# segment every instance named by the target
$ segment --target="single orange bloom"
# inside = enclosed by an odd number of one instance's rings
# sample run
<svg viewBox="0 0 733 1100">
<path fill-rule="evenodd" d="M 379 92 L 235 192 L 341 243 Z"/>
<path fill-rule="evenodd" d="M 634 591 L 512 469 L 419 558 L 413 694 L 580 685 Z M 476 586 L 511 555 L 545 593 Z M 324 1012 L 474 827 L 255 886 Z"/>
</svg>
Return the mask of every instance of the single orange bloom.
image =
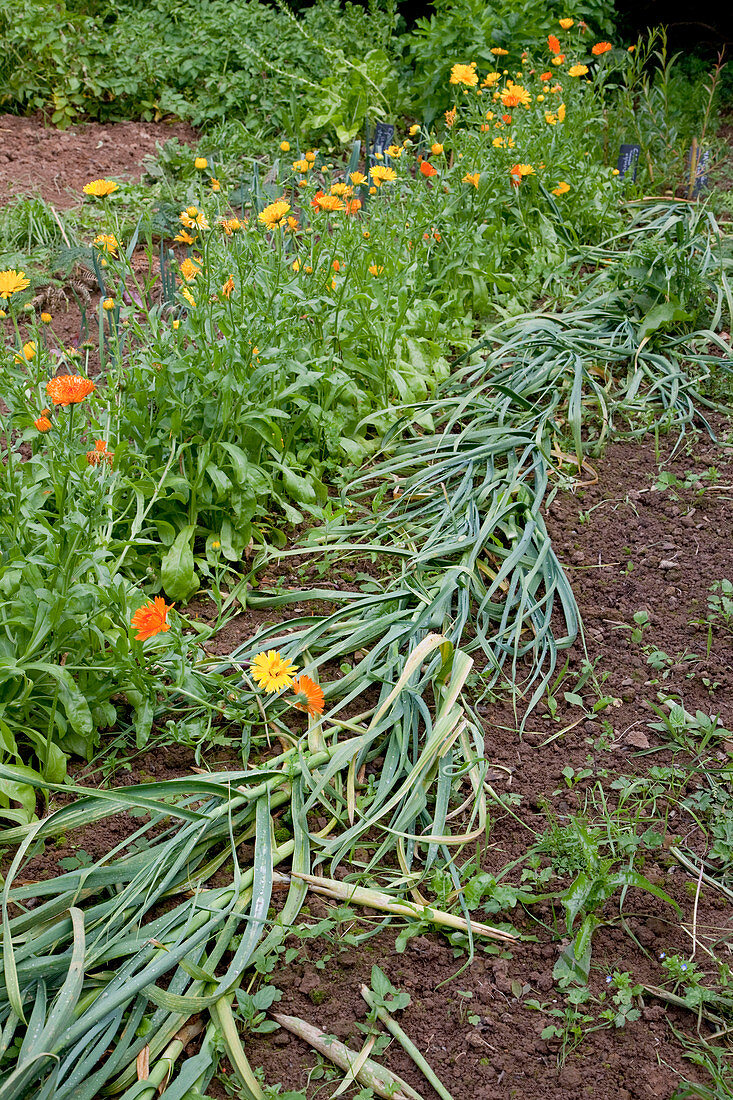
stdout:
<svg viewBox="0 0 733 1100">
<path fill-rule="evenodd" d="M 135 636 L 137 640 L 143 641 L 160 633 L 168 632 L 170 625 L 167 621 L 167 614 L 175 605 L 166 605 L 163 597 L 155 597 L 155 599 L 142 606 L 132 616 L 131 625 L 137 632 Z"/>
<path fill-rule="evenodd" d="M 548 35 L 548 47 L 550 52 L 554 54 L 559 54 L 561 49 L 559 39 L 553 34 Z"/>
<path fill-rule="evenodd" d="M 347 214 L 354 215 L 362 208 L 362 201 L 358 197 L 347 202 Z"/>
<path fill-rule="evenodd" d="M 53 425 L 46 415 L 43 415 L 33 421 L 37 430 L 42 433 L 49 431 Z"/>
<path fill-rule="evenodd" d="M 230 274 L 230 276 L 226 282 L 222 287 L 221 292 L 224 297 L 228 299 L 230 298 L 232 293 L 235 288 L 235 283 L 233 278 Z"/>
<path fill-rule="evenodd" d="M 420 170 L 423 175 L 427 178 L 437 175 L 437 171 L 434 166 L 427 161 L 423 161 L 420 165 Z"/>
<path fill-rule="evenodd" d="M 96 440 L 94 449 L 87 452 L 86 457 L 87 463 L 91 466 L 96 466 L 106 461 L 111 468 L 113 461 L 113 453 L 107 451 L 107 443 L 103 440 Z"/>
<path fill-rule="evenodd" d="M 95 383 L 78 375 L 61 375 L 47 382 L 46 390 L 53 403 L 60 406 L 80 403 L 96 389 Z"/>
<path fill-rule="evenodd" d="M 502 117 L 502 121 L 507 125 L 511 124 L 512 120 L 512 116 L 509 114 L 503 114 Z"/>
<path fill-rule="evenodd" d="M 308 713 L 312 718 L 323 713 L 325 704 L 325 697 L 322 688 L 305 674 L 301 674 L 292 682 L 292 690 L 297 699 L 292 703 L 295 708 Z"/>
<path fill-rule="evenodd" d="M 612 44 L 608 42 L 599 42 L 592 47 L 591 52 L 594 56 L 600 56 L 612 50 Z"/>
<path fill-rule="evenodd" d="M 322 190 L 318 190 L 311 202 L 312 207 L 316 210 L 323 210 L 329 212 L 341 211 L 346 209 L 342 201 L 335 195 L 326 195 Z"/>
<path fill-rule="evenodd" d="M 540 74 L 540 80 L 544 82 L 544 81 L 548 81 L 552 79 L 552 73 L 548 71 Z"/>
</svg>

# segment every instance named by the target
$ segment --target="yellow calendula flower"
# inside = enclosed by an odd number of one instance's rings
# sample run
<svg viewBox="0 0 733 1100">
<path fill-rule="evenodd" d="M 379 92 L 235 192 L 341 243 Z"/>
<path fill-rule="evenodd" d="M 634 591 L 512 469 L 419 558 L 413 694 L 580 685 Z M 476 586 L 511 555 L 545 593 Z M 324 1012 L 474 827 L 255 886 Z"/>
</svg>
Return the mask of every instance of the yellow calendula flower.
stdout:
<svg viewBox="0 0 733 1100">
<path fill-rule="evenodd" d="M 474 188 L 478 189 L 480 178 L 480 172 L 475 172 L 473 173 L 467 173 L 463 178 L 463 182 L 471 184 Z"/>
<path fill-rule="evenodd" d="M 434 155 L 439 155 L 443 153 L 444 147 L 441 143 L 436 142 L 431 145 L 431 153 Z"/>
<path fill-rule="evenodd" d="M 555 55 L 551 60 L 551 64 L 556 65 L 554 66 L 559 66 L 563 64 L 565 60 L 565 55 Z"/>
<path fill-rule="evenodd" d="M 99 234 L 94 239 L 94 245 L 112 255 L 116 256 L 119 247 L 119 243 L 114 235 L 110 234 Z"/>
<path fill-rule="evenodd" d="M 497 148 L 504 146 L 504 139 L 500 137 L 497 137 L 492 140 L 492 145 Z"/>
<path fill-rule="evenodd" d="M 289 152 L 291 147 L 289 142 L 285 141 L 280 143 L 280 150 L 284 152 Z"/>
<path fill-rule="evenodd" d="M 470 64 L 458 63 L 452 66 L 449 82 L 454 85 L 464 85 L 468 87 L 474 87 L 478 82 L 478 76 L 476 70 L 477 66 L 475 62 L 471 62 Z"/>
<path fill-rule="evenodd" d="M 37 345 L 35 341 L 30 341 L 23 344 L 21 351 L 15 358 L 15 363 L 29 362 L 35 357 L 37 349 Z"/>
<path fill-rule="evenodd" d="M 219 180 L 213 177 L 211 177 L 210 181 L 210 185 L 213 192 L 219 192 L 221 188 L 221 185 Z"/>
<path fill-rule="evenodd" d="M 560 26 L 563 30 L 569 30 L 574 24 L 574 20 L 571 18 L 562 18 L 558 21 Z"/>
<path fill-rule="evenodd" d="M 337 182 L 332 185 L 329 192 L 333 195 L 344 197 L 350 197 L 353 193 L 353 188 L 342 182 Z"/>
<path fill-rule="evenodd" d="M 300 260 L 295 259 L 291 266 L 292 270 L 297 273 L 300 270 L 301 266 Z"/>
<path fill-rule="evenodd" d="M 419 124 L 414 124 L 410 126 L 409 132 L 410 136 L 414 136 L 418 134 L 421 128 Z"/>
<path fill-rule="evenodd" d="M 235 288 L 235 284 L 234 279 L 232 275 L 230 275 L 226 282 L 222 285 L 221 292 L 222 296 L 228 300 Z"/>
<path fill-rule="evenodd" d="M 503 48 L 499 47 L 494 47 L 489 51 L 496 57 L 508 55 L 509 51 Z"/>
<path fill-rule="evenodd" d="M 196 307 L 196 302 L 191 292 L 185 285 L 180 291 L 181 295 L 188 303 L 192 307 Z"/>
<path fill-rule="evenodd" d="M 506 89 L 501 94 L 501 101 L 504 106 L 509 108 L 513 107 L 522 106 L 526 108 L 530 106 L 532 98 L 530 93 L 522 86 L 508 80 Z"/>
<path fill-rule="evenodd" d="M 200 267 L 190 258 L 186 258 L 180 265 L 180 273 L 187 282 L 193 282 L 200 272 Z"/>
<path fill-rule="evenodd" d="M 583 64 L 575 64 L 568 69 L 568 75 L 572 77 L 578 77 L 583 76 L 587 74 L 589 70 L 587 66 Z"/>
<path fill-rule="evenodd" d="M 234 217 L 229 219 L 221 219 L 220 224 L 222 229 L 227 236 L 231 236 L 242 228 L 242 224 L 238 218 Z"/>
<path fill-rule="evenodd" d="M 356 172 L 351 173 L 349 178 L 354 186 L 358 186 L 363 184 L 367 182 L 367 176 L 357 170 Z"/>
<path fill-rule="evenodd" d="M 570 185 L 565 181 L 560 181 L 556 187 L 552 189 L 552 193 L 557 196 L 561 196 L 565 194 L 570 191 Z"/>
<path fill-rule="evenodd" d="M 269 228 L 279 225 L 291 209 L 290 204 L 284 200 L 280 200 L 266 206 L 258 216 L 258 219 Z"/>
<path fill-rule="evenodd" d="M 384 269 L 383 265 L 377 265 L 373 263 L 369 267 L 369 273 L 374 276 L 377 276 L 383 273 Z"/>
<path fill-rule="evenodd" d="M 545 112 L 545 120 L 547 124 L 552 126 L 556 125 L 558 120 L 557 115 L 551 112 Z"/>
<path fill-rule="evenodd" d="M 41 323 L 48 324 L 52 322 L 52 315 L 46 312 L 41 312 L 40 317 Z"/>
<path fill-rule="evenodd" d="M 564 103 L 562 103 L 558 106 L 557 115 L 560 122 L 564 121 L 566 114 L 566 107 Z"/>
<path fill-rule="evenodd" d="M 194 161 L 194 167 L 199 170 L 205 170 L 208 166 L 208 162 L 207 158 L 203 157 L 196 157 Z"/>
<path fill-rule="evenodd" d="M 308 160 L 301 158 L 301 159 L 294 161 L 292 166 L 294 171 L 303 173 L 307 173 L 310 169 L 311 166 Z"/>
<path fill-rule="evenodd" d="M 115 306 L 115 300 L 111 297 L 105 297 L 102 302 L 103 309 L 108 312 L 114 310 Z"/>
<path fill-rule="evenodd" d="M 188 233 L 184 228 L 179 233 L 174 236 L 174 242 L 181 243 L 191 246 L 190 245 L 194 244 L 195 238 Z"/>
<path fill-rule="evenodd" d="M 288 659 L 284 659 L 278 651 L 270 650 L 256 655 L 250 666 L 252 677 L 260 688 L 269 693 L 276 693 L 292 684 L 297 667 Z"/>
<path fill-rule="evenodd" d="M 482 87 L 493 87 L 499 82 L 501 78 L 501 74 L 497 72 L 489 72 L 486 76 L 482 82 Z"/>
<path fill-rule="evenodd" d="M 0 298 L 8 300 L 13 294 L 21 292 L 30 286 L 30 280 L 27 279 L 24 272 L 11 269 L 0 271 Z"/>
<path fill-rule="evenodd" d="M 370 175 L 376 187 L 381 186 L 382 183 L 396 180 L 397 176 L 396 172 L 391 168 L 379 165 L 370 167 Z"/>
<path fill-rule="evenodd" d="M 403 150 L 401 146 L 393 145 L 388 146 L 387 152 L 390 157 L 394 159 L 398 159 L 402 154 Z"/>
<path fill-rule="evenodd" d="M 116 182 L 103 179 L 98 179 L 85 184 L 82 191 L 89 196 L 98 197 L 105 197 L 118 190 L 119 186 Z"/>
<path fill-rule="evenodd" d="M 312 151 L 308 151 L 305 155 L 305 159 L 312 164 L 316 159 L 316 152 Z"/>
<path fill-rule="evenodd" d="M 180 326 L 180 320 L 175 318 L 172 322 L 172 328 L 177 331 Z"/>
<path fill-rule="evenodd" d="M 449 110 L 445 111 L 445 120 L 447 129 L 452 129 L 453 126 L 456 120 L 457 113 L 457 109 L 454 107 Z"/>
</svg>

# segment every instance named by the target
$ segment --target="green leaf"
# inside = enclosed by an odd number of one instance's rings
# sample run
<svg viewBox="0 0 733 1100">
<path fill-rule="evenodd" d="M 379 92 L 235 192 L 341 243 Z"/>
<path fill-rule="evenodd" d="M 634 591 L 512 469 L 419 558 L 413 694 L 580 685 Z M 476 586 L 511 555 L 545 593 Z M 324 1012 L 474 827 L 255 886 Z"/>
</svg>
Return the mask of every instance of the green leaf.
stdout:
<svg viewBox="0 0 733 1100">
<path fill-rule="evenodd" d="M 200 586 L 195 574 L 192 542 L 195 526 L 188 525 L 179 532 L 170 548 L 163 558 L 161 565 L 161 577 L 164 590 L 170 599 L 183 602 L 187 601 Z"/>
<path fill-rule="evenodd" d="M 645 315 L 640 324 L 637 336 L 639 341 L 659 330 L 665 328 L 671 324 L 694 320 L 693 315 L 679 305 L 669 302 L 656 305 Z"/>
</svg>

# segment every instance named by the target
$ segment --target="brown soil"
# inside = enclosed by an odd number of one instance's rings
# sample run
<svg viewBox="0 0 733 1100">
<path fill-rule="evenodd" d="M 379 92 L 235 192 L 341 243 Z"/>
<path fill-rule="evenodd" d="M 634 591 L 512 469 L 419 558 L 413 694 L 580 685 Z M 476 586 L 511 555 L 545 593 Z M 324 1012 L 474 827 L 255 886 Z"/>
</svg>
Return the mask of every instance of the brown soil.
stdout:
<svg viewBox="0 0 733 1100">
<path fill-rule="evenodd" d="M 156 145 L 172 138 L 194 145 L 197 140 L 196 131 L 187 123 L 173 120 L 154 123 L 129 121 L 112 124 L 88 123 L 76 125 L 65 131 L 59 131 L 45 123 L 42 114 L 27 117 L 0 114 L 0 204 L 22 195 L 38 196 L 62 210 L 79 203 L 83 185 L 95 178 L 140 178 L 143 173 L 143 159 L 156 153 Z"/>
</svg>

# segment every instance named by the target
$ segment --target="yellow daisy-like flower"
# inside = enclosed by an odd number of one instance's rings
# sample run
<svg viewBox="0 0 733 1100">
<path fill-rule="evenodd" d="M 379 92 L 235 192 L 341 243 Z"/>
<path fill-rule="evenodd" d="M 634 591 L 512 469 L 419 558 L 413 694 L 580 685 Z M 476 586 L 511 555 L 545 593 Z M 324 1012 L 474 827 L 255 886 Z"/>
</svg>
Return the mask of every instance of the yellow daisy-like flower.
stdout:
<svg viewBox="0 0 733 1100">
<path fill-rule="evenodd" d="M 290 143 L 286 141 L 284 141 L 280 143 L 280 150 L 284 152 L 289 152 L 290 150 Z"/>
<path fill-rule="evenodd" d="M 305 155 L 305 159 L 312 164 L 316 159 L 316 152 L 312 151 L 307 151 Z"/>
<path fill-rule="evenodd" d="M 269 693 L 276 693 L 292 684 L 297 667 L 288 660 L 283 658 L 279 652 L 275 650 L 258 653 L 251 663 L 251 675 L 260 688 Z"/>
<path fill-rule="evenodd" d="M 194 161 L 194 167 L 199 170 L 203 170 L 208 167 L 208 163 L 207 158 L 203 157 L 196 157 Z"/>
<path fill-rule="evenodd" d="M 463 182 L 466 182 L 470 184 L 475 188 L 478 189 L 480 179 L 480 175 L 479 171 L 474 173 L 467 173 L 463 178 Z"/>
<path fill-rule="evenodd" d="M 551 112 L 545 112 L 545 120 L 547 124 L 552 126 L 556 125 L 558 120 L 557 115 Z"/>
<path fill-rule="evenodd" d="M 48 324 L 52 322 L 52 315 L 46 312 L 41 312 L 40 317 L 41 323 Z"/>
<path fill-rule="evenodd" d="M 213 192 L 219 192 L 221 189 L 221 185 L 219 180 L 213 177 L 211 177 L 210 181 L 210 185 Z"/>
<path fill-rule="evenodd" d="M 470 64 L 458 63 L 452 66 L 449 82 L 454 85 L 464 85 L 468 87 L 474 87 L 478 82 L 478 76 L 476 70 L 477 66 L 475 62 L 471 62 Z"/>
<path fill-rule="evenodd" d="M 532 98 L 529 92 L 522 86 L 508 80 L 506 89 L 501 95 L 501 102 L 506 107 L 514 107 L 518 106 L 529 107 L 531 103 Z"/>
<path fill-rule="evenodd" d="M 303 173 L 307 173 L 310 169 L 311 166 L 308 160 L 302 158 L 293 162 L 292 166 L 294 171 Z"/>
<path fill-rule="evenodd" d="M 235 217 L 230 219 L 221 219 L 220 224 L 222 229 L 227 236 L 231 236 L 242 228 L 242 224 L 238 218 Z"/>
<path fill-rule="evenodd" d="M 504 146 L 504 139 L 500 137 L 497 137 L 492 140 L 493 147 L 498 148 Z"/>
<path fill-rule="evenodd" d="M 500 47 L 496 47 L 489 50 L 493 55 L 498 57 L 500 56 L 504 56 L 508 55 L 509 51 Z"/>
<path fill-rule="evenodd" d="M 568 75 L 572 77 L 578 77 L 583 76 L 587 74 L 589 70 L 587 66 L 583 64 L 578 64 L 571 66 L 568 70 Z"/>
<path fill-rule="evenodd" d="M 108 312 L 114 310 L 115 306 L 115 300 L 111 297 L 105 297 L 102 303 L 103 309 Z"/>
<path fill-rule="evenodd" d="M 482 82 L 482 87 L 493 87 L 499 82 L 501 78 L 501 74 L 498 72 L 489 72 L 486 76 Z"/>
<path fill-rule="evenodd" d="M 357 170 L 356 172 L 351 173 L 349 178 L 354 186 L 358 186 L 363 184 L 367 182 L 367 176 Z"/>
<path fill-rule="evenodd" d="M 19 272 L 13 269 L 0 271 L 0 298 L 9 299 L 12 295 L 21 291 L 29 287 L 30 282 L 25 276 L 24 272 Z"/>
<path fill-rule="evenodd" d="M 190 245 L 194 244 L 195 238 L 188 233 L 184 228 L 172 239 L 178 243 L 182 243 L 190 246 Z"/>
<path fill-rule="evenodd" d="M 381 265 L 371 264 L 369 267 L 369 272 L 374 276 L 378 276 L 384 271 L 384 267 Z"/>
<path fill-rule="evenodd" d="M 191 282 L 197 277 L 200 272 L 200 268 L 191 258 L 186 258 L 180 265 L 180 273 L 187 282 Z"/>
<path fill-rule="evenodd" d="M 566 116 L 566 107 L 564 103 L 561 103 L 558 108 L 557 112 L 558 120 L 563 122 Z"/>
<path fill-rule="evenodd" d="M 564 181 L 560 181 L 556 187 L 552 189 L 552 193 L 557 196 L 560 196 L 567 193 L 570 189 L 570 185 Z"/>
<path fill-rule="evenodd" d="M 184 286 L 180 291 L 181 295 L 188 303 L 192 307 L 196 308 L 196 302 L 191 292 L 188 288 Z"/>
<path fill-rule="evenodd" d="M 431 145 L 431 153 L 434 155 L 439 155 L 443 153 L 444 147 L 441 143 L 436 142 Z"/>
<path fill-rule="evenodd" d="M 337 182 L 332 185 L 329 192 L 333 195 L 344 197 L 350 197 L 353 193 L 353 188 L 342 182 Z"/>
<path fill-rule="evenodd" d="M 397 179 L 397 174 L 393 169 L 380 165 L 370 167 L 370 175 L 375 185 L 379 186 L 384 182 L 390 182 Z"/>
<path fill-rule="evenodd" d="M 119 186 L 116 182 L 103 179 L 97 179 L 86 184 L 83 188 L 83 192 L 88 195 L 95 197 L 105 197 L 118 190 Z"/>
<path fill-rule="evenodd" d="M 419 124 L 414 124 L 410 126 L 409 131 L 410 136 L 414 136 L 418 134 L 421 128 Z"/>
<path fill-rule="evenodd" d="M 457 109 L 454 107 L 449 110 L 445 111 L 445 116 L 446 128 L 451 129 L 455 123 L 457 114 Z"/>
<path fill-rule="evenodd" d="M 18 363 L 29 362 L 35 357 L 37 349 L 37 345 L 35 341 L 30 341 L 23 344 L 22 348 L 22 352 L 15 356 L 15 362 Z"/>
<path fill-rule="evenodd" d="M 563 18 L 559 20 L 560 27 L 564 30 L 569 30 L 574 24 L 574 20 L 570 18 Z"/>
<path fill-rule="evenodd" d="M 119 243 L 114 235 L 110 234 L 99 234 L 94 239 L 94 245 L 116 257 L 119 246 Z"/>
<path fill-rule="evenodd" d="M 290 204 L 284 200 L 280 200 L 266 206 L 258 216 L 258 219 L 269 228 L 279 225 L 291 209 Z"/>
<path fill-rule="evenodd" d="M 398 146 L 393 144 L 388 147 L 387 151 L 388 155 L 394 159 L 398 159 L 402 154 L 403 150 L 401 146 Z"/>
</svg>

